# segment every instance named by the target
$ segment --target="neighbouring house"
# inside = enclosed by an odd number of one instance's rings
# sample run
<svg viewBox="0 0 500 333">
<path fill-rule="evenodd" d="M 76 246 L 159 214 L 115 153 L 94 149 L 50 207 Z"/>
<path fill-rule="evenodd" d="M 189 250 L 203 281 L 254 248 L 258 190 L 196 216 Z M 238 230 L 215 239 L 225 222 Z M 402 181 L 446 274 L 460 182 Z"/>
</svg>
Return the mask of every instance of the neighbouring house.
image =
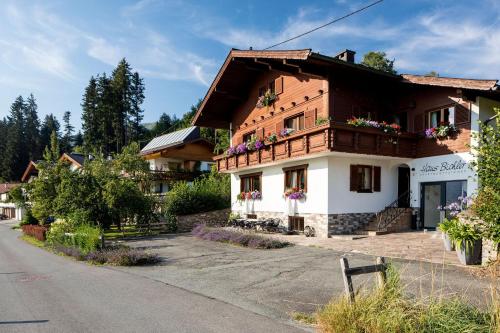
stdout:
<svg viewBox="0 0 500 333">
<path fill-rule="evenodd" d="M 16 219 L 21 220 L 23 211 L 23 209 L 12 202 L 10 202 L 9 193 L 11 190 L 20 185 L 19 183 L 2 183 L 0 186 L 0 219 L 4 218 L 9 219 Z"/>
<path fill-rule="evenodd" d="M 60 158 L 60 161 L 66 161 L 69 165 L 70 169 L 73 171 L 77 170 L 83 167 L 85 160 L 85 155 L 79 153 L 73 152 L 71 153 L 63 153 Z M 43 161 L 30 161 L 21 178 L 21 182 L 28 183 L 38 176 L 38 172 L 37 165 Z"/>
<path fill-rule="evenodd" d="M 153 177 L 151 193 L 162 195 L 167 192 L 174 182 L 181 181 L 191 182 L 197 177 L 206 172 L 210 171 L 211 167 L 214 163 L 213 156 L 214 145 L 201 137 L 199 127 L 194 126 L 153 138 L 141 151 L 140 155 L 149 162 L 150 168 Z"/>
<path fill-rule="evenodd" d="M 233 49 L 229 53 L 208 91 L 193 121 L 196 126 L 230 129 L 231 147 L 226 153 L 214 158 L 218 171 L 231 174 L 232 210 L 251 218 L 279 218 L 288 229 L 302 231 L 306 227 L 314 228 L 318 236 L 376 231 L 396 231 L 409 228 L 412 216 L 418 228 L 435 228 L 443 213 L 438 208 L 476 191 L 478 181 L 469 166 L 473 158 L 469 145 L 474 143 L 471 134 L 479 131 L 479 122 L 493 116 L 493 107 L 500 106 L 500 90 L 496 80 L 485 80 L 389 74 L 354 63 L 354 51 L 347 50 L 334 57 L 315 53 L 308 49 L 267 51 Z"/>
</svg>

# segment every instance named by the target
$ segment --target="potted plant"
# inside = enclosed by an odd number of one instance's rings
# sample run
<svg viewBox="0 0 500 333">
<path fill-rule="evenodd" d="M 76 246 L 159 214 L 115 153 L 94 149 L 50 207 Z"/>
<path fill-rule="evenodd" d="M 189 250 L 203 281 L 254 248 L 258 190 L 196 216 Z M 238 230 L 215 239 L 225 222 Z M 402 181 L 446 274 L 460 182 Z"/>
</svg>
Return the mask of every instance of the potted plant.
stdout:
<svg viewBox="0 0 500 333">
<path fill-rule="evenodd" d="M 264 93 L 265 94 L 258 98 L 256 105 L 257 108 L 260 108 L 267 107 L 273 104 L 276 99 L 276 94 L 269 89 Z"/>
<path fill-rule="evenodd" d="M 448 219 L 445 218 L 438 226 L 439 230 L 443 231 L 442 232 L 442 237 L 444 245 L 446 251 L 455 251 L 455 243 L 453 239 L 451 238 L 450 234 L 452 230 L 456 225 L 458 221 L 456 218 Z"/>
<path fill-rule="evenodd" d="M 476 225 L 470 223 L 466 223 L 462 221 L 458 221 L 455 226 L 449 231 L 451 237 L 455 243 L 456 248 L 458 257 L 461 263 L 465 265 L 472 265 L 481 263 L 481 256 L 482 244 L 481 233 L 478 229 Z"/>
</svg>

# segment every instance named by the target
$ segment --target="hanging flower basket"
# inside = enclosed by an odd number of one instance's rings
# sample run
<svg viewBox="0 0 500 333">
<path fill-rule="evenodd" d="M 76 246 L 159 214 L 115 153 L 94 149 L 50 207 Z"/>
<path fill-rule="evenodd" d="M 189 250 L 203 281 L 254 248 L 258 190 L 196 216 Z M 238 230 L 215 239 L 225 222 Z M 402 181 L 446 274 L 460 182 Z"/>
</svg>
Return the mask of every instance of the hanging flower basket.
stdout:
<svg viewBox="0 0 500 333">
<path fill-rule="evenodd" d="M 273 104 L 276 99 L 276 95 L 269 89 L 265 92 L 265 94 L 259 97 L 257 101 L 256 106 L 257 108 L 261 108 L 269 106 Z"/>
<path fill-rule="evenodd" d="M 298 200 L 303 199 L 305 198 L 305 194 L 303 189 L 300 189 L 296 187 L 291 189 L 286 190 L 284 194 L 285 198 L 287 198 L 293 200 Z"/>
</svg>

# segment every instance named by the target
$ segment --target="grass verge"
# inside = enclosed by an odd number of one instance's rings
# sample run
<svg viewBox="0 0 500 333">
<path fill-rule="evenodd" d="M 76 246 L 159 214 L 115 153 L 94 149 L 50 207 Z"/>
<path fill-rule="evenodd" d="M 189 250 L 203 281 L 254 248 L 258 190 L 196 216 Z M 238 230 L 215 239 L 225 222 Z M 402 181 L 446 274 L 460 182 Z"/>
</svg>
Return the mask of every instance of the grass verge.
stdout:
<svg viewBox="0 0 500 333">
<path fill-rule="evenodd" d="M 315 315 L 301 312 L 293 312 L 291 316 L 293 320 L 309 325 L 316 325 L 317 323 L 317 319 Z"/>
<path fill-rule="evenodd" d="M 334 299 L 316 313 L 319 328 L 322 333 L 335 333 L 339 332 L 346 333 L 364 332 L 377 333 L 414 333 L 421 332 L 446 333 L 450 332 L 457 333 L 495 333 L 500 329 L 499 320 L 498 299 L 494 296 L 493 305 L 490 311 L 482 311 L 468 304 L 465 300 L 458 298 L 449 299 L 433 296 L 426 298 L 412 299 L 405 297 L 399 279 L 399 273 L 391 266 L 388 271 L 388 279 L 385 288 L 377 290 L 369 294 L 360 292 L 356 296 L 354 304 L 350 304 L 345 296 Z"/>
<path fill-rule="evenodd" d="M 203 225 L 197 225 L 192 231 L 192 235 L 204 240 L 222 242 L 240 246 L 258 249 L 275 249 L 282 248 L 293 245 L 292 243 L 272 239 L 260 236 L 238 232 L 217 228 L 210 228 Z"/>
</svg>

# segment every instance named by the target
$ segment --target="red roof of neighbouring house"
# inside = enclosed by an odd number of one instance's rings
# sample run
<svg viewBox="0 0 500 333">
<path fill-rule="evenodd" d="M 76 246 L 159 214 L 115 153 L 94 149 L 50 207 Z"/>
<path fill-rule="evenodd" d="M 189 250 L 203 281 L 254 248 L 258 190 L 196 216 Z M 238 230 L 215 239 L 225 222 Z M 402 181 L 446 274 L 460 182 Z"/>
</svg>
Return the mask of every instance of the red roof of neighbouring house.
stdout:
<svg viewBox="0 0 500 333">
<path fill-rule="evenodd" d="M 472 79 L 459 78 L 441 77 L 426 76 L 418 75 L 406 74 L 402 74 L 403 82 L 415 84 L 445 87 L 459 88 L 463 89 L 482 90 L 490 91 L 491 90 L 497 90 L 498 88 L 497 84 L 498 80 Z"/>
<path fill-rule="evenodd" d="M 3 183 L 1 184 L 0 185 L 0 194 L 8 193 L 11 190 L 21 184 L 17 183 Z"/>
</svg>

